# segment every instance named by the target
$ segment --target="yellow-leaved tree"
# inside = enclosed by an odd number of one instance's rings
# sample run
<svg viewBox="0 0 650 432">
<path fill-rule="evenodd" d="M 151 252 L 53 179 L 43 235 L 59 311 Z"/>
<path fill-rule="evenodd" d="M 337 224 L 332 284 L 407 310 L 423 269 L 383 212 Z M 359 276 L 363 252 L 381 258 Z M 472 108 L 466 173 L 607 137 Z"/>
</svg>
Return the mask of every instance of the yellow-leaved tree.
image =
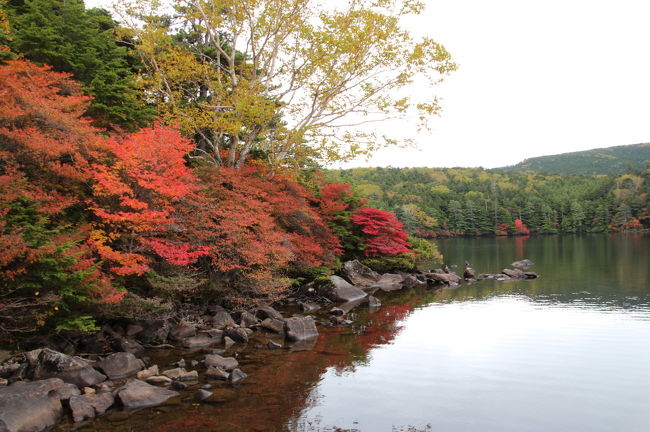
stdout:
<svg viewBox="0 0 650 432">
<path fill-rule="evenodd" d="M 383 135 L 364 125 L 392 118 L 418 118 L 416 127 L 426 127 L 427 119 L 438 113 L 440 106 L 432 90 L 443 76 L 456 68 L 445 48 L 430 38 L 415 38 L 403 27 L 403 16 L 421 13 L 423 4 L 410 0 L 341 0 L 324 5 L 314 0 L 177 0 L 162 7 L 157 0 L 123 0 L 118 9 L 146 67 L 142 82 L 147 95 L 159 108 L 164 120 L 179 123 L 185 133 L 194 137 L 197 144 L 192 156 L 216 165 L 240 167 L 252 152 L 275 165 L 302 165 L 306 160 L 337 161 L 368 153 L 384 145 L 397 142 L 394 137 Z M 407 90 L 417 80 L 417 96 Z"/>
</svg>

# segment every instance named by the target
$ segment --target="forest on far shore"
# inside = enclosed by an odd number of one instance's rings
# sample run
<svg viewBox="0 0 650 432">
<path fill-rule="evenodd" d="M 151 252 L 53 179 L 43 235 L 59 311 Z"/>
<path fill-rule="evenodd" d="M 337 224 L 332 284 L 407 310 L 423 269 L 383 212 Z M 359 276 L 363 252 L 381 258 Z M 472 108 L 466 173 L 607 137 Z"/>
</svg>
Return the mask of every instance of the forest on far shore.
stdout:
<svg viewBox="0 0 650 432">
<path fill-rule="evenodd" d="M 528 171 L 488 170 L 477 168 L 356 168 L 327 171 L 330 181 L 351 183 L 359 194 L 369 199 L 369 205 L 395 213 L 411 232 L 421 237 L 502 235 L 517 234 L 583 233 L 650 229 L 650 168 L 619 175 L 556 175 L 535 173 Z"/>
</svg>

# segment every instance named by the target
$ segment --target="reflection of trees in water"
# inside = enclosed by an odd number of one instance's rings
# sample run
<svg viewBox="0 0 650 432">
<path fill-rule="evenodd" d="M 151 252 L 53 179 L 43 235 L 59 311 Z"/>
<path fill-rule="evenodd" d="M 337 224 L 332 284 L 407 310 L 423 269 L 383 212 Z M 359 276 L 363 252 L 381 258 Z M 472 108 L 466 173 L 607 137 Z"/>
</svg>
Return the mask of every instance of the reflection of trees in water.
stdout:
<svg viewBox="0 0 650 432">
<path fill-rule="evenodd" d="M 642 234 L 560 235 L 524 238 L 468 239 L 450 239 L 438 242 L 440 249 L 449 263 L 461 263 L 468 258 L 478 272 L 498 272 L 517 259 L 528 258 L 535 262 L 533 269 L 542 276 L 539 280 L 502 283 L 487 281 L 461 288 L 457 293 L 446 294 L 447 300 L 466 300 L 472 298 L 480 299 L 492 295 L 514 294 L 525 295 L 536 301 L 573 304 L 581 301 L 606 307 L 612 306 L 625 308 L 648 304 L 650 297 L 648 282 L 650 278 L 650 236 Z"/>
<path fill-rule="evenodd" d="M 648 304 L 648 282 L 650 278 L 650 237 L 641 235 L 595 235 L 591 236 L 562 236 L 532 237 L 526 240 L 502 238 L 492 239 L 453 239 L 441 247 L 449 264 L 461 264 L 468 259 L 479 272 L 497 272 L 516 259 L 531 258 L 537 265 L 533 268 L 543 276 L 538 280 L 509 282 L 483 281 L 458 288 L 433 291 L 422 288 L 377 294 L 383 304 L 379 311 L 372 313 L 363 305 L 350 314 L 355 322 L 352 327 L 320 328 L 321 334 L 312 350 L 294 352 L 254 349 L 252 341 L 239 357 L 242 368 L 249 376 L 242 388 L 232 389 L 217 383 L 214 390 L 219 402 L 212 405 L 185 403 L 181 406 L 147 410 L 132 416 L 121 429 L 114 421 L 103 420 L 99 423 L 91 423 L 89 431 L 154 430 L 158 432 L 229 431 L 233 432 L 254 431 L 315 430 L 297 424 L 301 412 L 319 402 L 318 382 L 329 369 L 345 375 L 356 367 L 368 363 L 374 349 L 390 343 L 397 337 L 405 320 L 414 309 L 433 302 L 441 303 L 480 300 L 502 295 L 525 296 L 537 302 L 568 304 L 587 302 L 605 307 L 632 307 L 636 304 Z"/>
</svg>

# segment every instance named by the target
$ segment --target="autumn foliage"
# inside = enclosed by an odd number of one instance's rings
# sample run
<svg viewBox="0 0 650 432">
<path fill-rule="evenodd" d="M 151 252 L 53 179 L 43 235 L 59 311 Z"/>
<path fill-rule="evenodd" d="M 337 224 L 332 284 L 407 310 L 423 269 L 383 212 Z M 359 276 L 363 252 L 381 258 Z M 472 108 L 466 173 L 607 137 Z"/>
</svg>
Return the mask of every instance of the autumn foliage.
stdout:
<svg viewBox="0 0 650 432">
<path fill-rule="evenodd" d="M 514 231 L 515 235 L 527 235 L 531 234 L 529 229 L 524 223 L 521 219 L 518 218 L 514 220 Z"/>
<path fill-rule="evenodd" d="M 411 252 L 409 248 L 408 235 L 404 230 L 404 225 L 396 219 L 395 215 L 389 212 L 372 208 L 365 207 L 360 209 L 355 213 L 351 217 L 352 222 L 360 226 L 365 239 L 365 255 L 368 257 L 395 256 L 401 254 Z"/>
<path fill-rule="evenodd" d="M 238 168 L 190 165 L 188 157 L 195 145 L 173 127 L 159 123 L 132 133 L 108 133 L 92 126 L 83 116 L 89 102 L 69 76 L 20 60 L 0 64 L 0 277 L 0 314 L 14 309 L 31 311 L 5 327 L 5 331 L 25 330 L 51 322 L 64 328 L 90 322 L 99 305 L 119 303 L 128 291 L 135 290 L 140 296 L 160 292 L 158 283 L 184 290 L 178 281 L 191 288 L 189 295 L 214 295 L 235 301 L 274 300 L 284 295 L 290 283 L 288 275 L 315 267 L 333 267 L 341 254 L 365 251 L 367 257 L 392 256 L 409 251 L 403 226 L 388 212 L 362 207 L 364 203 L 347 184 L 320 184 L 320 190 L 309 190 L 297 181 L 295 173 L 252 160 Z M 62 316 L 73 318 L 67 325 Z"/>
</svg>

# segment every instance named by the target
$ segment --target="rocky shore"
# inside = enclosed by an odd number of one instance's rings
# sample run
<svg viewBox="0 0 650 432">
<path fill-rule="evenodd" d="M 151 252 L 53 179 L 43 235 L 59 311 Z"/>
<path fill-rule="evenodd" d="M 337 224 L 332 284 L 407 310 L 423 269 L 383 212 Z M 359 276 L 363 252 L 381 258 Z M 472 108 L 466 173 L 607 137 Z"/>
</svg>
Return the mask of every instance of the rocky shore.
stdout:
<svg viewBox="0 0 650 432">
<path fill-rule="evenodd" d="M 468 263 L 462 277 L 447 268 L 415 273 L 378 274 L 357 261 L 346 262 L 340 276 L 331 276 L 327 281 L 313 282 L 302 287 L 288 300 L 288 309 L 298 307 L 302 312 L 287 316 L 270 306 L 261 306 L 251 310 L 229 311 L 218 305 L 208 305 L 196 314 L 164 319 L 154 319 L 108 325 L 93 335 L 70 335 L 64 340 L 45 340 L 40 348 L 12 355 L 0 364 L 0 432 L 42 431 L 55 425 L 67 416 L 75 422 L 89 421 L 111 409 L 135 410 L 158 406 L 174 398 L 197 403 L 213 403 L 213 389 L 218 386 L 237 386 L 246 380 L 247 374 L 229 348 L 239 344 L 251 344 L 260 349 L 309 349 L 316 341 L 319 326 L 343 326 L 353 324 L 348 318 L 349 312 L 363 304 L 375 309 L 381 308 L 381 301 L 373 295 L 379 290 L 388 292 L 418 286 L 436 289 L 458 287 L 461 283 L 487 279 L 503 281 L 537 278 L 537 274 L 521 270 L 533 265 L 529 260 L 512 263 L 515 269 L 505 269 L 499 274 L 476 274 Z M 146 354 L 148 349 L 177 349 L 193 360 L 179 359 L 170 364 L 155 364 Z"/>
</svg>

